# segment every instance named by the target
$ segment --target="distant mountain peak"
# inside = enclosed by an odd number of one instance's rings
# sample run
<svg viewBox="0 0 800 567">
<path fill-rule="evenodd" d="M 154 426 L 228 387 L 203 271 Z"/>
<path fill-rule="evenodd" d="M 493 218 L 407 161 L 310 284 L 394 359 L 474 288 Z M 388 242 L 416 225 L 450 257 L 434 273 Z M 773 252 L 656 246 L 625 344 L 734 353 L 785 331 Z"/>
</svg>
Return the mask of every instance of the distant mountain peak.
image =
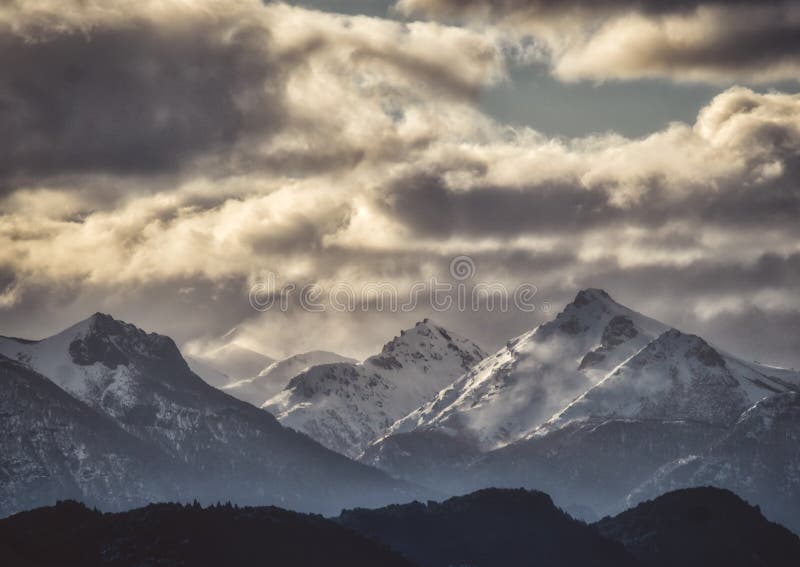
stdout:
<svg viewBox="0 0 800 567">
<path fill-rule="evenodd" d="M 589 288 L 578 292 L 573 302 L 569 304 L 552 320 L 510 341 L 493 355 L 476 364 L 456 382 L 439 392 L 427 403 L 393 425 L 389 434 L 404 434 L 417 429 L 423 437 L 426 431 L 435 430 L 471 443 L 481 450 L 491 450 L 523 438 L 561 410 L 570 402 L 604 378 L 607 373 L 636 353 L 669 327 L 617 303 L 602 289 Z"/>
<path fill-rule="evenodd" d="M 579 422 L 594 423 L 610 419 L 671 420 L 689 420 L 693 422 L 729 426 L 749 406 L 768 393 L 765 376 L 762 382 L 754 382 L 747 373 L 729 368 L 727 359 L 701 337 L 670 328 L 662 333 L 629 359 L 617 367 L 596 385 L 577 398 L 535 433 L 541 435 Z"/>
<path fill-rule="evenodd" d="M 416 322 L 413 326 L 406 329 L 402 329 L 399 336 L 402 337 L 408 334 L 418 334 L 420 333 L 425 334 L 433 330 L 445 329 L 429 318 L 425 318 L 422 320 Z M 399 338 L 394 336 L 394 339 L 386 343 L 387 345 L 397 340 Z"/>
<path fill-rule="evenodd" d="M 359 363 L 341 362 L 314 366 L 293 377 L 284 390 L 265 403 L 262 407 L 275 414 L 282 423 L 306 433 L 328 447 L 353 457 L 358 456 L 369 443 L 384 433 L 391 424 L 417 408 L 465 373 L 486 356 L 485 352 L 475 343 L 440 326 L 428 318 L 405 330 L 382 346 L 381 352 Z"/>
<path fill-rule="evenodd" d="M 110 369 L 128 365 L 131 356 L 165 360 L 172 362 L 182 361 L 182 357 L 177 347 L 170 337 L 154 333 L 149 333 L 132 324 L 114 318 L 110 315 L 99 312 L 63 332 L 63 334 L 72 335 L 68 347 L 68 351 L 73 362 L 82 366 L 89 366 L 98 362 Z"/>
<path fill-rule="evenodd" d="M 105 333 L 112 332 L 115 328 L 119 326 L 119 322 L 110 315 L 102 312 L 95 312 L 94 314 L 70 326 L 59 334 L 69 334 L 76 335 L 90 333 Z"/>
<path fill-rule="evenodd" d="M 304 372 L 315 366 L 338 363 L 345 363 L 356 364 L 356 360 L 328 351 L 317 350 L 296 354 L 274 362 L 265 368 L 256 376 L 231 382 L 220 388 L 231 395 L 259 407 L 266 405 L 268 401 L 283 390 L 295 376 Z"/>
<path fill-rule="evenodd" d="M 75 330 L 80 334 L 84 334 L 89 333 L 97 335 L 110 336 L 121 335 L 149 337 L 163 337 L 155 333 L 149 333 L 138 327 L 132 324 L 119 319 L 114 318 L 112 315 L 101 312 L 95 312 L 94 314 L 64 331 L 63 333 L 69 333 Z"/>
<path fill-rule="evenodd" d="M 683 352 L 686 358 L 695 358 L 708 367 L 725 367 L 725 359 L 718 351 L 702 338 L 696 335 L 685 333 L 673 328 L 666 331 L 659 336 L 648 348 L 652 350 L 664 350 L 671 353 L 678 352 Z"/>
<path fill-rule="evenodd" d="M 595 288 L 589 288 L 579 291 L 572 302 L 566 305 L 562 311 L 552 320 L 543 324 L 531 335 L 539 340 L 547 340 L 562 334 L 571 337 L 585 337 L 587 345 L 614 347 L 613 342 L 629 340 L 643 331 L 655 337 L 668 328 L 666 325 L 643 315 L 617 302 L 604 290 Z M 606 339 L 612 342 L 605 344 Z"/>
<path fill-rule="evenodd" d="M 89 317 L 89 321 L 112 321 L 115 319 L 109 314 L 104 313 L 98 311 Z"/>
<path fill-rule="evenodd" d="M 599 288 L 586 288 L 578 292 L 572 303 L 578 306 L 587 305 L 595 302 L 619 304 L 604 290 Z"/>
<path fill-rule="evenodd" d="M 426 317 L 410 328 L 401 330 L 400 334 L 383 345 L 380 354 L 369 358 L 364 362 L 385 369 L 400 369 L 409 363 L 416 365 L 430 358 L 441 359 L 441 353 L 436 353 L 442 349 L 459 353 L 462 359 L 462 370 L 465 372 L 475 364 L 486 356 L 485 352 L 473 342 L 448 330 Z"/>
</svg>

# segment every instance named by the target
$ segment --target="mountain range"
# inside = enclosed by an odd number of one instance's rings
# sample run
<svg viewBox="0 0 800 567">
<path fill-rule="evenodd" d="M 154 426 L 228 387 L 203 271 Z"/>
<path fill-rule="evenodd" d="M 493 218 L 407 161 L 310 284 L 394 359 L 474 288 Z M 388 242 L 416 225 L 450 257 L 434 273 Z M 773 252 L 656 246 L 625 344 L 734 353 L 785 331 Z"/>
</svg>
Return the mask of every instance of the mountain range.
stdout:
<svg viewBox="0 0 800 567">
<path fill-rule="evenodd" d="M 729 489 L 759 505 L 768 517 L 800 531 L 800 373 L 749 361 L 621 305 L 600 289 L 585 289 L 553 319 L 512 340 L 490 356 L 475 343 L 426 318 L 385 343 L 380 352 L 360 362 L 320 350 L 275 361 L 233 345 L 218 348 L 221 359 L 203 358 L 204 371 L 220 379 L 216 389 L 192 370 L 172 340 L 99 313 L 51 337 L 38 341 L 0 337 L 2 452 L 0 456 L 0 514 L 4 515 L 70 497 L 115 512 L 155 501 L 226 501 L 254 505 L 271 504 L 302 511 L 336 513 L 344 507 L 367 506 L 469 492 L 488 487 L 523 487 L 547 491 L 559 506 L 587 522 L 616 513 L 670 490 L 707 484 Z M 237 381 L 212 364 L 243 360 Z"/>
<path fill-rule="evenodd" d="M 486 354 L 477 344 L 425 319 L 385 344 L 380 353 L 360 363 L 342 362 L 315 366 L 293 377 L 284 390 L 261 406 L 275 415 L 281 423 L 306 433 L 327 447 L 354 458 L 358 456 L 390 426 L 429 399 L 479 362 Z"/>
<path fill-rule="evenodd" d="M 1 338 L 0 350 L 3 381 L 10 385 L 0 392 L 4 441 L 0 462 L 3 498 L 0 504 L 2 516 L 34 505 L 51 504 L 56 498 L 77 497 L 110 510 L 123 509 L 134 503 L 179 498 L 212 502 L 226 500 L 256 504 L 280 504 L 291 509 L 333 512 L 357 501 L 370 505 L 409 499 L 424 492 L 365 465 L 358 464 L 281 425 L 272 415 L 208 385 L 191 371 L 172 340 L 98 313 L 54 336 L 40 341 Z"/>
<path fill-rule="evenodd" d="M 402 478 L 452 494 L 490 486 L 523 486 L 548 491 L 559 504 L 586 520 L 612 513 L 669 489 L 708 484 L 734 489 L 763 506 L 768 515 L 800 530 L 800 486 L 796 407 L 800 373 L 750 362 L 715 347 L 701 338 L 671 328 L 619 304 L 602 290 L 584 289 L 556 318 L 513 340 L 394 425 L 362 454 L 360 460 Z"/>
</svg>

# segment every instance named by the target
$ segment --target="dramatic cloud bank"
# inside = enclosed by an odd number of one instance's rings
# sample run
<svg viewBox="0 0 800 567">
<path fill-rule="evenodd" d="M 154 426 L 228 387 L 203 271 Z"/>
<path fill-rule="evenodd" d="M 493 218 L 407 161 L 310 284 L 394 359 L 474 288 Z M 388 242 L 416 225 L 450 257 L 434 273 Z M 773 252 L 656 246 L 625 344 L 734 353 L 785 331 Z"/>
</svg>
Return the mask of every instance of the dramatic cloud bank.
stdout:
<svg viewBox="0 0 800 567">
<path fill-rule="evenodd" d="M 556 75 L 565 80 L 588 79 L 592 80 L 664 77 L 679 81 L 770 83 L 783 80 L 796 81 L 800 73 L 800 3 L 795 0 L 601 0 L 399 0 L 397 7 L 403 13 L 411 15 L 419 14 L 451 20 L 464 19 L 474 22 L 492 22 L 521 34 L 531 34 L 537 41 L 539 57 L 550 62 Z"/>
<path fill-rule="evenodd" d="M 469 254 L 477 266 L 476 281 L 532 282 L 556 308 L 581 286 L 604 286 L 622 301 L 723 343 L 783 363 L 796 363 L 800 301 L 800 95 L 728 87 L 703 109 L 693 124 L 675 123 L 640 140 L 606 134 L 571 140 L 551 139 L 531 129 L 509 128 L 483 115 L 475 103 L 481 91 L 506 79 L 506 60 L 526 51 L 499 28 L 346 16 L 244 0 L 234 2 L 19 2 L 0 7 L 0 311 L 6 333 L 43 334 L 99 308 L 176 336 L 180 341 L 213 339 L 236 325 L 243 341 L 275 355 L 317 347 L 364 355 L 424 311 L 405 315 L 256 312 L 246 297 L 251 285 L 274 272 L 282 283 L 390 282 L 404 289 L 433 275 L 446 276 L 452 256 Z M 495 19 L 572 24 L 586 13 L 609 13 L 606 27 L 628 20 L 617 13 L 631 7 L 631 22 L 674 19 L 695 24 L 717 5 L 655 3 L 638 12 L 639 2 L 402 2 L 402 8 L 450 16 L 457 7 L 474 6 Z M 537 313 L 437 313 L 437 318 L 492 347 L 549 315 Z M 581 67 L 579 52 L 570 47 L 555 59 L 557 72 L 577 77 L 602 68 L 619 76 L 657 68 L 641 59 L 628 66 Z M 784 54 L 759 64 L 756 57 L 731 57 L 728 69 L 752 77 L 794 64 L 788 43 Z M 726 68 L 721 58 L 686 58 L 683 71 L 712 77 Z M 681 58 L 634 49 L 640 58 L 649 54 L 682 66 Z M 739 1 L 732 15 L 764 5 Z M 768 4 L 793 16 L 792 4 Z"/>
</svg>

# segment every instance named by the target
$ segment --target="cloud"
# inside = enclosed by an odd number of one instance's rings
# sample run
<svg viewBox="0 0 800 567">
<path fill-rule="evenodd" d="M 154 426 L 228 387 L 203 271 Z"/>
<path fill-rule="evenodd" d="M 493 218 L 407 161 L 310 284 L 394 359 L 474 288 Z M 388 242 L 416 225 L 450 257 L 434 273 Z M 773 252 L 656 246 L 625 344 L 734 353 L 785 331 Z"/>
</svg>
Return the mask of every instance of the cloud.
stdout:
<svg viewBox="0 0 800 567">
<path fill-rule="evenodd" d="M 800 96 L 759 93 L 736 87 L 721 94 L 701 111 L 694 125 L 673 124 L 665 130 L 635 141 L 610 135 L 566 143 L 521 134 L 511 143 L 500 140 L 474 151 L 466 148 L 460 162 L 440 160 L 421 171 L 414 167 L 380 191 L 380 203 L 387 214 L 407 224 L 414 232 L 438 236 L 586 233 L 621 222 L 631 227 L 657 228 L 678 220 L 720 230 L 769 226 L 794 231 L 793 216 L 800 205 L 800 194 L 796 182 L 800 160 Z"/>
<path fill-rule="evenodd" d="M 348 139 L 366 132 L 348 132 L 344 105 L 363 112 L 375 109 L 359 104 L 369 98 L 387 102 L 409 90 L 451 98 L 475 98 L 481 87 L 503 78 L 503 58 L 492 41 L 476 33 L 430 24 L 405 25 L 368 18 L 338 18 L 282 5 L 266 6 L 255 0 L 180 2 L 60 2 L 39 1 L 11 3 L 0 9 L 0 129 L 5 133 L 0 143 L 0 190 L 6 192 L 51 176 L 97 174 L 151 176 L 189 172 L 199 167 L 219 172 L 264 169 L 297 171 L 353 166 L 369 151 L 360 139 Z M 376 124 L 391 130 L 391 110 L 383 108 Z M 344 137 L 336 148 L 324 148 L 323 135 Z M 344 120 L 330 120 L 336 112 Z M 309 96 L 317 106 L 307 106 Z"/>
<path fill-rule="evenodd" d="M 450 20 L 487 21 L 524 35 L 530 34 L 539 40 L 551 63 L 554 74 L 564 80 L 633 79 L 647 77 L 665 77 L 679 82 L 694 81 L 726 84 L 731 82 L 766 83 L 781 81 L 796 81 L 800 70 L 800 3 L 793 0 L 755 1 L 684 0 L 645 2 L 634 0 L 608 0 L 597 2 L 581 0 L 556 1 L 488 0 L 400 0 L 396 7 L 407 15 L 421 14 Z"/>
<path fill-rule="evenodd" d="M 5 134 L 0 142 L 0 178 L 8 191 L 10 180 L 38 178 L 55 173 L 105 172 L 115 174 L 153 174 L 181 169 L 196 158 L 246 142 L 251 136 L 268 137 L 282 127 L 283 87 L 285 73 L 271 52 L 268 26 L 244 17 L 241 10 L 208 12 L 190 9 L 188 4 L 171 2 L 156 10 L 154 5 L 115 5 L 104 11 L 95 3 L 79 3 L 65 7 L 62 3 L 24 2 L 0 11 L 0 65 L 4 69 L 0 83 L 0 126 Z"/>
<path fill-rule="evenodd" d="M 433 22 L 402 23 L 374 18 L 337 16 L 278 4 L 205 2 L 70 3 L 26 2 L 0 8 L 0 42 L 13 47 L 17 57 L 1 52 L 11 67 L 0 79 L 0 125 L 19 139 L 0 141 L 14 157 L 0 156 L 0 307 L 7 333 L 40 336 L 101 308 L 183 341 L 212 338 L 239 324 L 249 342 L 277 354 L 315 347 L 366 355 L 399 328 L 432 313 L 324 315 L 256 313 L 246 301 L 249 285 L 274 272 L 282 282 L 321 284 L 391 282 L 406 291 L 415 281 L 446 276 L 451 257 L 466 254 L 474 259 L 480 281 L 536 284 L 540 298 L 557 308 L 584 286 L 605 286 L 622 301 L 687 328 L 732 340 L 718 322 L 756 310 L 798 312 L 796 298 L 800 200 L 800 96 L 729 87 L 706 106 L 692 123 L 675 123 L 637 140 L 612 134 L 557 140 L 530 129 L 507 127 L 482 114 L 475 101 L 481 90 L 504 80 L 509 38 L 495 28 L 466 29 Z M 550 315 L 512 311 L 492 314 L 447 312 L 434 317 L 492 348 Z M 677 17 L 697 12 L 687 3 L 680 13 L 663 4 L 640 17 Z"/>
</svg>

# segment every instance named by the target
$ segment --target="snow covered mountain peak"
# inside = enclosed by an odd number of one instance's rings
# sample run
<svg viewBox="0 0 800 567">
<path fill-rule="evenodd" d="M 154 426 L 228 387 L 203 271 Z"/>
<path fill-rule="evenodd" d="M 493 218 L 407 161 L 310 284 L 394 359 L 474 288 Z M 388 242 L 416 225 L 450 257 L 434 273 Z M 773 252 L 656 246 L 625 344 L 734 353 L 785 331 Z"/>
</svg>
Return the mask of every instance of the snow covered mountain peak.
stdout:
<svg viewBox="0 0 800 567">
<path fill-rule="evenodd" d="M 578 337 L 583 337 L 586 342 L 595 342 L 598 347 L 607 326 L 612 322 L 622 330 L 620 323 L 627 320 L 630 327 L 636 326 L 655 336 L 669 327 L 618 303 L 604 290 L 589 288 L 580 291 L 572 302 L 567 305 L 553 320 L 542 325 L 535 331 L 538 340 L 547 340 L 557 334 L 571 335 Z"/>
<path fill-rule="evenodd" d="M 4 380 L 0 413 L 25 416 L 34 428 L 29 438 L 12 429 L 12 436 L 26 442 L 0 465 L 0 469 L 12 471 L 22 455 L 42 460 L 42 468 L 59 473 L 54 494 L 74 495 L 73 482 L 82 487 L 95 484 L 110 497 L 142 492 L 137 483 L 144 485 L 144 496 L 161 482 L 188 490 L 183 495 L 225 497 L 253 502 L 297 502 L 310 509 L 329 506 L 330 502 L 361 495 L 383 502 L 388 490 L 402 489 L 385 476 L 350 462 L 303 436 L 281 427 L 272 415 L 213 388 L 192 372 L 169 337 L 147 332 L 99 313 L 47 339 L 34 341 L 0 338 L 0 356 L 0 372 Z M 123 436 L 144 445 L 150 459 L 143 464 L 144 474 L 129 474 L 127 469 L 142 463 L 115 456 L 106 436 Z M 68 472 L 52 449 L 51 439 L 57 439 L 59 452 L 74 454 Z M 33 413 L 29 418 L 17 408 L 9 410 L 17 400 L 27 404 Z M 0 489 L 0 509 L 13 504 Z M 39 381 L 41 396 L 24 382 Z M 98 419 L 66 415 L 67 410 L 93 416 Z M 26 466 L 39 466 L 27 457 Z M 162 462 L 167 470 L 154 468 Z M 149 480 L 160 475 L 170 478 Z"/>
<path fill-rule="evenodd" d="M 147 332 L 129 323 L 115 319 L 109 315 L 98 313 L 57 334 L 39 341 L 29 343 L 10 340 L 0 340 L 0 353 L 23 362 L 36 371 L 48 377 L 65 390 L 93 407 L 114 408 L 114 412 L 125 412 L 138 403 L 140 396 L 154 388 L 176 390 L 194 390 L 203 382 L 190 370 L 173 340 L 165 335 Z"/>
<path fill-rule="evenodd" d="M 725 361 L 721 354 L 702 338 L 696 335 L 684 333 L 676 329 L 670 329 L 658 337 L 646 350 L 653 352 L 655 357 L 672 355 L 678 353 L 682 354 L 686 359 L 695 360 L 708 367 L 725 367 Z M 643 352 L 642 357 L 647 356 Z"/>
<path fill-rule="evenodd" d="M 432 367 L 425 362 L 443 361 L 449 358 L 458 358 L 463 373 L 487 355 L 478 345 L 469 340 L 449 331 L 427 318 L 408 329 L 402 330 L 399 336 L 384 344 L 380 353 L 365 360 L 364 364 L 388 370 L 399 370 L 408 365 L 420 367 L 424 375 Z"/>
<path fill-rule="evenodd" d="M 68 350 L 73 362 L 82 366 L 88 366 L 99 363 L 110 369 L 120 366 L 128 366 L 131 354 L 152 359 L 168 360 L 172 363 L 183 362 L 180 352 L 174 342 L 168 337 L 154 333 L 148 333 L 131 324 L 115 319 L 111 316 L 99 312 L 70 329 L 76 331 L 68 346 Z"/>
<path fill-rule="evenodd" d="M 286 387 L 292 378 L 315 366 L 342 362 L 347 363 L 356 363 L 356 360 L 326 351 L 312 351 L 294 355 L 274 362 L 261 370 L 256 376 L 224 384 L 219 388 L 231 395 L 259 407 L 265 406 L 269 400 Z"/>
<path fill-rule="evenodd" d="M 133 334 L 147 334 L 146 332 L 129 323 L 115 319 L 112 315 L 100 312 L 95 312 L 94 314 L 64 330 L 62 333 L 87 334 L 87 333 L 103 335 L 119 335 L 128 333 Z"/>
<path fill-rule="evenodd" d="M 116 399 L 121 405 L 127 405 L 134 398 L 132 390 L 140 378 L 155 375 L 151 371 L 157 366 L 164 372 L 172 376 L 172 388 L 181 382 L 189 383 L 197 379 L 189 370 L 174 342 L 168 337 L 154 333 L 148 333 L 131 324 L 117 320 L 107 314 L 96 313 L 90 317 L 50 337 L 37 341 L 28 341 L 6 338 L 0 339 L 0 354 L 22 362 L 37 372 L 48 377 L 61 387 L 93 407 Z"/>
<path fill-rule="evenodd" d="M 610 373 L 600 382 L 577 399 L 537 431 L 534 435 L 541 435 L 577 421 L 603 421 L 611 419 L 670 420 L 685 420 L 713 425 L 730 426 L 748 407 L 777 392 L 793 387 L 779 378 L 768 376 L 763 368 L 745 364 L 719 351 L 700 337 L 673 329 L 663 333 L 641 350 Z"/>
<path fill-rule="evenodd" d="M 438 431 L 476 444 L 481 451 L 500 447 L 525 437 L 576 397 L 604 378 L 607 372 L 640 350 L 669 327 L 617 303 L 604 290 L 584 289 L 552 320 L 510 341 L 496 353 L 474 366 L 472 370 L 421 407 L 393 425 L 389 433 L 406 433 L 416 429 Z"/>
<path fill-rule="evenodd" d="M 621 306 L 615 302 L 605 290 L 597 288 L 586 288 L 578 292 L 572 304 L 577 307 L 595 304 L 612 304 L 616 306 Z"/>
<path fill-rule="evenodd" d="M 262 406 L 274 414 L 285 425 L 301 430 L 328 447 L 353 457 L 358 456 L 369 443 L 384 433 L 391 424 L 422 404 L 440 390 L 451 383 L 486 356 L 485 352 L 475 343 L 448 330 L 430 320 L 426 319 L 405 330 L 384 345 L 380 353 L 360 363 L 337 363 L 314 366 L 292 378 L 286 389 Z"/>
</svg>

